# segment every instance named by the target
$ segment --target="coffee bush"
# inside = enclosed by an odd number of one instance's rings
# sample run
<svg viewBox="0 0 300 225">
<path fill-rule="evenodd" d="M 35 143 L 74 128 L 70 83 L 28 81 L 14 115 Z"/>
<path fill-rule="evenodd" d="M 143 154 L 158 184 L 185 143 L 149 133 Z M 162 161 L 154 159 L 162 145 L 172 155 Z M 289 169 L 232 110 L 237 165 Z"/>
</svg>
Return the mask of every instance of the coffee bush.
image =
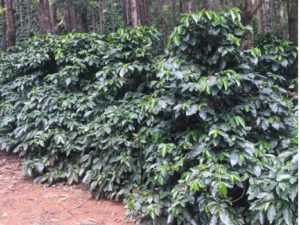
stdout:
<svg viewBox="0 0 300 225">
<path fill-rule="evenodd" d="M 249 28 L 243 27 L 238 9 L 229 9 L 221 12 L 203 10 L 198 13 L 183 16 L 179 25 L 170 36 L 167 49 L 163 55 L 159 48 L 159 35 L 155 30 L 146 28 L 122 29 L 107 36 L 95 34 L 70 34 L 66 36 L 50 36 L 36 37 L 2 55 L 0 61 L 0 149 L 19 154 L 25 158 L 23 166 L 25 174 L 35 177 L 40 182 L 49 183 L 66 181 L 70 184 L 82 181 L 89 186 L 95 198 L 123 199 L 129 216 L 149 224 L 193 224 L 227 225 L 258 224 L 297 224 L 297 155 L 296 118 L 297 106 L 283 79 L 290 79 L 292 69 L 286 69 L 284 59 L 289 55 L 288 63 L 293 63 L 297 55 L 296 49 L 286 43 L 292 52 L 276 51 L 276 58 L 268 57 L 273 52 L 267 44 L 246 50 L 240 48 L 244 32 Z M 273 69 L 280 55 L 283 68 Z"/>
</svg>

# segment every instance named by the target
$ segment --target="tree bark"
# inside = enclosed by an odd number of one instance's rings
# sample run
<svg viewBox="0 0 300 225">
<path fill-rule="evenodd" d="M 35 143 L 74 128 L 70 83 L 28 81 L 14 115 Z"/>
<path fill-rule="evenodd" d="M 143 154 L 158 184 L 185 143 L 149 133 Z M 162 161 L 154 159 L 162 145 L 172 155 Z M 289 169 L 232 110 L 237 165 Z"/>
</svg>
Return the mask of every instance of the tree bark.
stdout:
<svg viewBox="0 0 300 225">
<path fill-rule="evenodd" d="M 16 41 L 16 36 L 15 21 L 13 9 L 13 1 L 11 0 L 5 0 L 6 16 L 6 45 L 5 47 L 7 48 L 14 45 Z"/>
<path fill-rule="evenodd" d="M 258 29 L 259 27 L 259 32 L 264 35 L 268 33 L 270 30 L 268 24 L 269 26 L 270 18 L 270 4 L 269 0 L 262 0 L 262 4 L 259 10 L 259 24 Z"/>
<path fill-rule="evenodd" d="M 58 26 L 57 28 L 58 23 L 57 14 L 57 4 L 55 3 L 51 4 L 50 7 L 51 21 L 53 32 L 53 33 L 57 33 L 58 31 Z"/>
<path fill-rule="evenodd" d="M 185 10 L 183 9 L 185 8 L 184 5 L 184 1 L 183 0 L 179 0 L 179 11 L 180 13 L 184 13 Z"/>
<path fill-rule="evenodd" d="M 115 15 L 116 17 L 115 12 L 115 1 L 113 0 L 111 0 L 111 12 L 112 18 L 111 16 L 112 20 L 111 23 L 112 21 L 112 29 L 114 32 L 116 28 L 115 19 Z"/>
<path fill-rule="evenodd" d="M 92 18 L 93 32 L 95 33 L 97 30 L 96 13 L 95 9 L 92 9 Z"/>
<path fill-rule="evenodd" d="M 263 0 L 257 0 L 255 4 L 253 6 L 252 1 L 253 0 L 244 0 L 242 5 L 241 8 L 241 17 L 243 25 L 248 26 L 246 25 L 250 25 L 252 19 L 255 14 L 261 6 L 263 2 Z M 245 32 L 242 44 L 242 48 L 244 49 L 248 49 L 252 47 L 253 37 L 251 33 L 249 32 Z"/>
<path fill-rule="evenodd" d="M 130 0 L 131 2 L 131 11 L 132 25 L 133 27 L 137 27 L 139 25 L 138 22 L 138 16 L 137 5 L 137 1 L 135 0 Z"/>
<path fill-rule="evenodd" d="M 202 7 L 206 9 L 211 10 L 212 9 L 212 5 L 210 0 L 204 0 Z"/>
<path fill-rule="evenodd" d="M 47 0 L 39 0 L 38 4 L 39 10 L 39 15 L 40 29 L 40 33 L 42 34 L 53 33 L 53 30 L 51 22 L 51 17 L 49 1 Z"/>
<path fill-rule="evenodd" d="M 122 0 L 122 6 L 123 20 L 125 26 L 129 25 L 128 24 L 128 20 L 127 5 L 128 5 L 127 2 L 128 4 L 127 0 Z"/>
<path fill-rule="evenodd" d="M 193 0 L 188 0 L 187 5 L 187 11 L 188 13 L 192 13 L 193 11 Z"/>
<path fill-rule="evenodd" d="M 244 0 L 243 5 L 242 3 L 241 16 L 242 22 L 244 25 L 248 25 L 250 24 L 253 17 L 258 10 L 261 6 L 263 2 L 263 0 L 256 0 L 256 2 L 253 6 L 252 1 L 253 0 Z"/>
<path fill-rule="evenodd" d="M 166 21 L 166 16 L 165 18 L 164 12 L 165 0 L 159 0 L 159 9 L 161 21 L 162 28 L 163 40 L 163 44 L 165 47 L 168 35 L 168 31 Z"/>
<path fill-rule="evenodd" d="M 65 0 L 64 5 L 64 17 L 66 28 L 68 32 L 72 32 L 76 31 L 76 23 L 75 10 L 73 5 L 71 1 L 72 0 Z"/>
<path fill-rule="evenodd" d="M 227 3 L 226 0 L 220 0 L 220 5 L 222 8 L 226 7 Z"/>
<path fill-rule="evenodd" d="M 149 8 L 148 4 L 148 0 L 139 0 L 139 10 L 138 10 L 139 12 L 140 24 L 144 26 L 148 26 L 150 25 Z"/>
<path fill-rule="evenodd" d="M 27 14 L 28 26 L 29 33 L 31 33 L 32 23 L 32 17 L 30 16 L 31 12 L 31 8 L 29 4 L 28 7 L 26 11 Z"/>
<path fill-rule="evenodd" d="M 87 4 L 85 3 L 81 3 L 81 6 L 79 12 L 79 16 L 80 30 L 83 32 L 88 32 L 88 11 Z"/>
<path fill-rule="evenodd" d="M 6 48 L 6 29 L 7 31 L 6 22 L 6 13 L 3 13 L 2 15 L 3 21 L 2 34 L 1 49 L 1 50 L 5 50 Z M 0 6 L 3 8 L 5 8 L 5 4 L 4 0 L 0 0 Z"/>
<path fill-rule="evenodd" d="M 17 14 L 19 15 L 20 27 L 20 33 L 23 33 L 24 29 L 24 23 L 23 14 L 24 16 L 23 11 L 23 6 L 22 1 L 18 0 L 17 0 L 16 4 L 15 4 L 17 8 Z"/>
<path fill-rule="evenodd" d="M 289 40 L 293 42 L 298 43 L 298 0 L 289 0 L 288 3 L 288 24 L 289 36 Z"/>
<path fill-rule="evenodd" d="M 176 6 L 176 4 L 175 0 L 171 0 L 172 12 L 172 18 L 173 26 L 174 28 L 177 22 Z"/>
<path fill-rule="evenodd" d="M 280 33 L 281 33 L 283 37 L 287 37 L 287 35 L 285 27 L 285 12 L 282 4 L 279 4 L 277 11 L 278 15 L 277 15 L 279 19 L 279 25 Z"/>
<path fill-rule="evenodd" d="M 105 1 L 103 0 L 99 0 L 99 12 L 100 32 L 102 33 L 104 32 L 106 19 L 105 18 Z"/>
</svg>

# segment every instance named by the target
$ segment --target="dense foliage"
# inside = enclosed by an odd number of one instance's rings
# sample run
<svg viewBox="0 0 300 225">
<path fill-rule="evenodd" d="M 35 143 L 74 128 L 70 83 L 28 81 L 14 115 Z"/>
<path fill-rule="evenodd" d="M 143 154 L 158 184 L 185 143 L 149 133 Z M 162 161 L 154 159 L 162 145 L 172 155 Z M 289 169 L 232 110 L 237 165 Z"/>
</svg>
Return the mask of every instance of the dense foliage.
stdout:
<svg viewBox="0 0 300 225">
<path fill-rule="evenodd" d="M 81 180 L 88 185 L 96 198 L 124 199 L 129 215 L 158 224 L 297 224 L 297 168 L 296 107 L 281 80 L 290 76 L 289 71 L 283 69 L 269 70 L 276 61 L 265 56 L 272 53 L 266 45 L 245 51 L 239 47 L 246 28 L 242 25 L 238 9 L 232 9 L 218 13 L 204 10 L 196 14 L 185 15 L 169 39 L 169 49 L 163 56 L 159 50 L 159 36 L 153 29 L 139 28 L 119 31 L 104 37 L 94 34 L 73 34 L 57 37 L 53 36 L 37 37 L 1 56 L 0 81 L 0 149 L 17 153 L 25 157 L 24 172 L 42 182 L 50 183 L 65 180 L 70 184 Z M 288 48 L 275 54 L 284 56 L 296 53 Z M 287 59 L 282 67 L 290 68 L 294 61 Z M 267 64 L 262 69 L 261 63 Z"/>
<path fill-rule="evenodd" d="M 283 76 L 276 82 L 289 89 L 296 91 L 297 89 L 297 85 L 298 71 L 296 67 L 297 65 L 297 56 L 298 58 L 297 46 L 286 39 L 282 39 L 274 35 L 269 34 L 265 36 L 258 36 L 255 42 L 256 47 L 260 48 L 262 52 L 262 57 L 260 57 L 258 63 L 257 70 L 263 73 L 271 73 L 280 74 Z"/>
</svg>

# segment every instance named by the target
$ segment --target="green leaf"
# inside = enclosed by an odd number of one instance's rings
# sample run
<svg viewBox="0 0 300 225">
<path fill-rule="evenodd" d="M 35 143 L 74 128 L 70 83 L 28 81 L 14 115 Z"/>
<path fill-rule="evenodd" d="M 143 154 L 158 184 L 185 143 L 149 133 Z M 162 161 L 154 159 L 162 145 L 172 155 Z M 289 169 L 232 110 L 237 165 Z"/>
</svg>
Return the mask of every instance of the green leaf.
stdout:
<svg viewBox="0 0 300 225">
<path fill-rule="evenodd" d="M 268 221 L 271 223 L 273 223 L 274 219 L 275 221 L 276 213 L 276 207 L 275 209 L 274 205 L 271 205 L 268 210 L 267 215 Z"/>
<path fill-rule="evenodd" d="M 192 181 L 190 185 L 190 187 L 191 191 L 196 192 L 200 191 L 201 189 L 205 187 L 205 186 L 201 181 L 197 179 L 197 180 Z"/>
<path fill-rule="evenodd" d="M 186 116 L 190 116 L 196 114 L 198 110 L 197 108 L 198 107 L 194 105 L 190 107 L 186 110 Z"/>
<path fill-rule="evenodd" d="M 287 67 L 288 63 L 288 62 L 285 58 L 283 61 L 282 60 L 280 64 L 284 67 Z"/>
<path fill-rule="evenodd" d="M 235 166 L 239 161 L 239 157 L 236 153 L 232 153 L 230 156 L 230 162 L 232 166 Z"/>
<path fill-rule="evenodd" d="M 218 223 L 218 216 L 217 215 L 213 215 L 211 218 L 209 225 L 217 225 Z"/>
<path fill-rule="evenodd" d="M 67 86 L 69 86 L 71 84 L 72 80 L 71 78 L 67 78 L 66 81 L 65 81 Z"/>
<path fill-rule="evenodd" d="M 292 225 L 293 223 L 293 214 L 291 210 L 287 208 L 283 210 L 283 216 L 284 220 L 287 225 Z"/>
<path fill-rule="evenodd" d="M 222 210 L 220 214 L 220 220 L 221 220 L 223 224 L 228 225 L 234 225 L 230 218 L 228 211 Z"/>
<path fill-rule="evenodd" d="M 254 170 L 254 173 L 258 178 L 261 174 L 261 168 L 259 166 L 255 166 L 253 172 Z"/>
<path fill-rule="evenodd" d="M 217 189 L 218 193 L 224 197 L 227 197 L 228 191 L 226 186 L 224 182 L 218 182 L 217 187 Z"/>
</svg>

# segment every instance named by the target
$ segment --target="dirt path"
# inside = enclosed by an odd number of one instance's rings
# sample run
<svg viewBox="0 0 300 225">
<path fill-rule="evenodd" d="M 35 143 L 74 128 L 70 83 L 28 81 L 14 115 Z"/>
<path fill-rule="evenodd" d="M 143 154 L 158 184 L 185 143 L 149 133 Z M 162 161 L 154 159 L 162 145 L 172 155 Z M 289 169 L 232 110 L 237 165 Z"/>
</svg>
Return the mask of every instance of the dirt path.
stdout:
<svg viewBox="0 0 300 225">
<path fill-rule="evenodd" d="M 16 157 L 0 153 L 0 225 L 126 225 L 133 225 L 125 217 L 125 211 L 122 204 L 104 200 L 98 201 L 91 199 L 90 195 L 85 187 L 81 185 L 73 186 L 65 186 L 60 184 L 52 187 L 46 187 L 42 185 L 33 183 L 31 179 L 26 179 L 21 175 L 20 160 Z"/>
</svg>

